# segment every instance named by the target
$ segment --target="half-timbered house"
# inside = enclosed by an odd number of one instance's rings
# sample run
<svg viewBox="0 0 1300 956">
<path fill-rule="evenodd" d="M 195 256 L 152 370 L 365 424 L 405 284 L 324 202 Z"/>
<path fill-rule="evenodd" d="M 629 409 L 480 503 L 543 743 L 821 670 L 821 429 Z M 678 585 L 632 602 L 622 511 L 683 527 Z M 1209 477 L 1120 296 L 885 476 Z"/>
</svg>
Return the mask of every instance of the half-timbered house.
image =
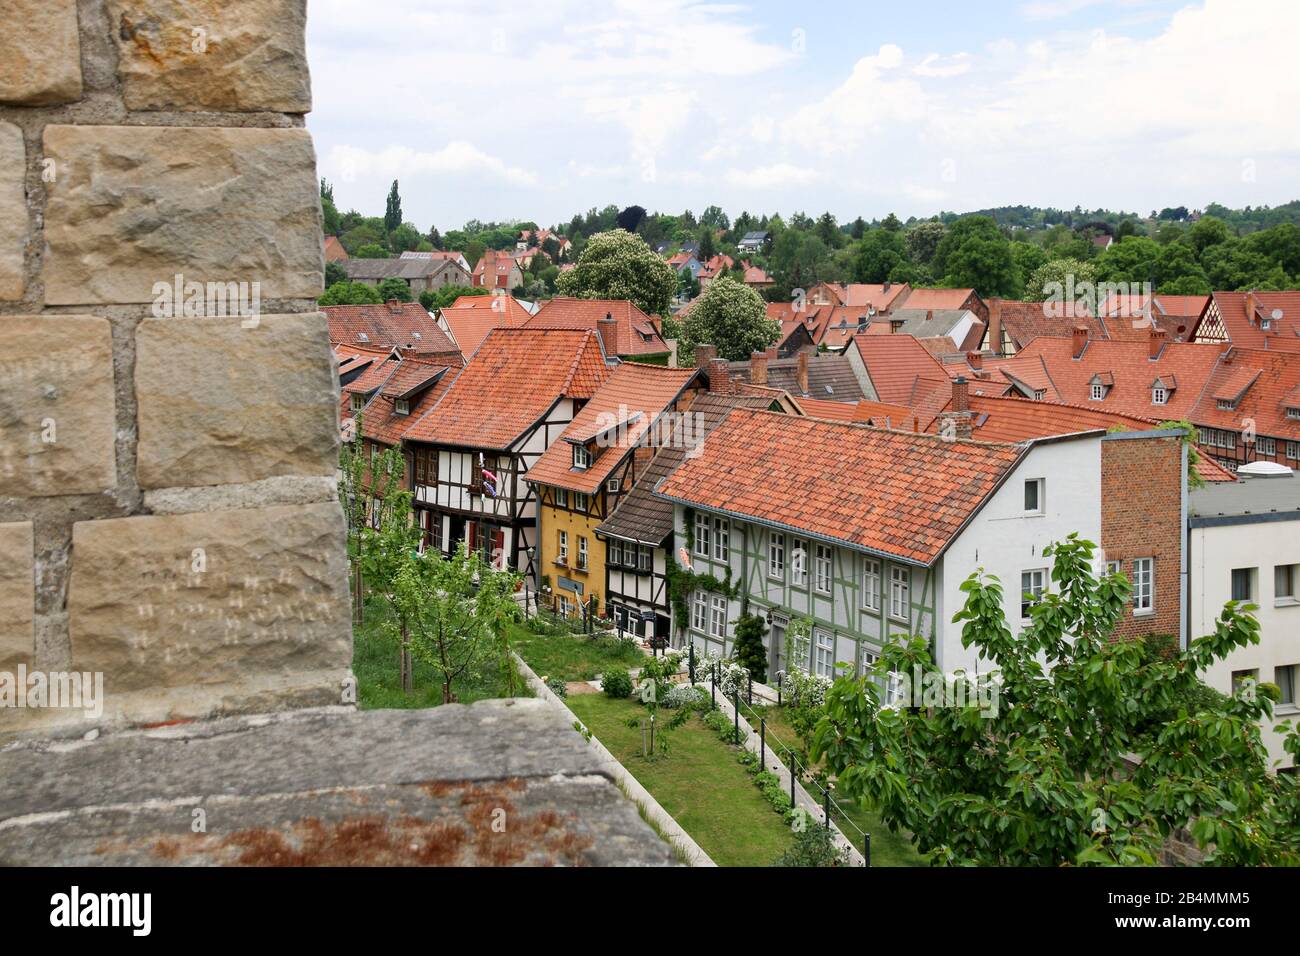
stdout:
<svg viewBox="0 0 1300 956">
<path fill-rule="evenodd" d="M 501 568 L 513 568 L 536 580 L 537 496 L 523 477 L 565 430 L 609 375 L 610 367 L 596 330 L 498 328 L 490 331 L 458 377 L 436 404 L 402 434 L 410 454 L 416 516 L 426 545 L 450 554 L 462 541 Z"/>
<path fill-rule="evenodd" d="M 597 534 L 598 527 L 642 481 L 658 447 L 689 430 L 676 427 L 681 422 L 689 422 L 703 376 L 696 370 L 624 362 L 615 368 L 593 397 L 525 476 L 539 496 L 540 574 L 547 580 L 556 608 L 564 613 L 584 607 L 612 617 L 620 628 L 641 632 L 628 615 L 626 605 L 609 603 L 607 585 L 610 568 L 650 568 L 651 548 L 617 538 L 608 542 Z"/>
</svg>

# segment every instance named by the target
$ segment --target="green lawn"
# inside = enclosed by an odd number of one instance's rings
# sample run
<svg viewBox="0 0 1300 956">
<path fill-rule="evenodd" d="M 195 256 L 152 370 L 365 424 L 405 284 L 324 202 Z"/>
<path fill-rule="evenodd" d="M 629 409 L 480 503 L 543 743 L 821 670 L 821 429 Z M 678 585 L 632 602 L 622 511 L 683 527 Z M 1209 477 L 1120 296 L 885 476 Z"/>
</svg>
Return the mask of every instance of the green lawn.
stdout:
<svg viewBox="0 0 1300 956">
<path fill-rule="evenodd" d="M 442 703 L 441 685 L 431 669 L 417 660 L 414 673 L 414 690 L 408 694 L 400 688 L 398 640 L 382 626 L 389 612 L 382 601 L 372 600 L 367 603 L 364 623 L 354 626 L 354 646 L 353 671 L 358 681 L 358 706 L 362 709 L 398 709 L 435 707 Z M 509 696 L 507 689 L 493 665 L 488 665 L 486 674 L 473 676 L 452 685 L 460 703 L 470 703 L 483 699 Z M 534 696 L 521 679 L 519 696 L 529 697 Z"/>
<path fill-rule="evenodd" d="M 638 668 L 644 663 L 645 656 L 637 646 L 606 637 L 595 638 L 582 635 L 549 635 L 535 634 L 524 625 L 513 627 L 510 636 L 511 646 L 529 665 L 538 676 L 544 679 L 557 677 L 567 681 L 591 680 L 611 667 Z"/>
<path fill-rule="evenodd" d="M 849 800 L 839 800 L 838 803 L 845 813 L 832 812 L 832 819 L 859 851 L 863 851 L 865 840 L 859 830 L 872 835 L 872 866 L 926 866 L 926 859 L 916 852 L 907 833 L 891 833 L 875 811 L 862 808 Z M 765 719 L 769 744 L 776 739 L 786 746 L 797 746 L 798 737 L 788 719 L 785 707 L 771 706 L 756 706 L 752 709 Z M 817 787 L 806 785 L 809 795 L 819 800 L 821 794 Z M 748 711 L 742 707 L 742 713 L 758 731 L 757 718 L 751 718 Z M 787 753 L 773 746 L 779 758 L 788 765 Z"/>
<path fill-rule="evenodd" d="M 602 694 L 574 694 L 565 703 L 719 866 L 767 866 L 789 846 L 792 832 L 764 798 L 736 758 L 736 749 L 724 743 L 696 717 L 671 732 L 669 754 L 648 759 L 641 756 L 641 731 L 624 725 L 628 717 L 646 715 L 646 708 L 629 700 L 614 700 Z"/>
</svg>

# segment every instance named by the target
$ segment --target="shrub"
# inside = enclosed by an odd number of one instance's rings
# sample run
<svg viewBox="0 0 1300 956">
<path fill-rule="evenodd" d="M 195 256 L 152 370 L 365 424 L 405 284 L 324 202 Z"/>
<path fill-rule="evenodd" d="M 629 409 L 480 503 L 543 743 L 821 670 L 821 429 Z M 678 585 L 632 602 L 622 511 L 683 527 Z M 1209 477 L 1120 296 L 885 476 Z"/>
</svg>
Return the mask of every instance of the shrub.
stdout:
<svg viewBox="0 0 1300 956">
<path fill-rule="evenodd" d="M 825 827 L 810 825 L 795 833 L 793 844 L 773 862 L 772 866 L 783 867 L 828 867 L 848 865 L 848 854 L 836 845 L 831 830 Z"/>
<path fill-rule="evenodd" d="M 736 623 L 734 652 L 737 662 L 745 668 L 755 681 L 762 683 L 767 680 L 767 650 L 764 645 L 763 638 L 768 629 L 763 619 L 753 614 L 743 614 Z"/>
<path fill-rule="evenodd" d="M 673 685 L 660 703 L 667 708 L 690 707 L 703 703 L 707 696 L 703 691 L 689 684 L 682 683 Z"/>
<path fill-rule="evenodd" d="M 546 685 L 555 695 L 561 699 L 567 699 L 567 683 L 562 678 L 554 677 L 546 680 Z"/>
<path fill-rule="evenodd" d="M 633 688 L 632 680 L 627 668 L 612 668 L 604 673 L 602 680 L 602 688 L 605 694 L 611 698 L 624 699 L 631 695 Z"/>
<path fill-rule="evenodd" d="M 825 703 L 826 695 L 832 683 L 829 679 L 811 674 L 801 668 L 795 667 L 786 672 L 783 679 L 783 693 L 788 699 L 789 707 L 796 708 L 820 709 Z"/>
</svg>

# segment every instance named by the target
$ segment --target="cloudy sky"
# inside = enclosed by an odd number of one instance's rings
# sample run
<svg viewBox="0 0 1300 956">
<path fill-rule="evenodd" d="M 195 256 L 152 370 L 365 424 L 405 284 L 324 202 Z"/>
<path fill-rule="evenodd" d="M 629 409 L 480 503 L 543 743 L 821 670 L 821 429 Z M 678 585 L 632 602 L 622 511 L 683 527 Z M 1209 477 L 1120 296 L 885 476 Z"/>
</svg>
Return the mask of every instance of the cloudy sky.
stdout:
<svg viewBox="0 0 1300 956">
<path fill-rule="evenodd" d="M 831 210 L 839 218 L 922 215 L 1008 204 L 1121 208 L 1141 212 L 1173 205 L 1273 205 L 1300 197 L 1300 0 L 984 0 L 977 2 L 805 2 L 693 3 L 688 0 L 552 0 L 514 4 L 435 0 L 310 0 L 308 38 L 316 107 L 308 123 L 340 207 L 381 215 L 390 181 L 400 179 L 406 219 L 446 231 L 470 219 L 566 221 L 576 212 L 613 203 L 674 212 L 719 203 L 728 213 Z"/>
</svg>

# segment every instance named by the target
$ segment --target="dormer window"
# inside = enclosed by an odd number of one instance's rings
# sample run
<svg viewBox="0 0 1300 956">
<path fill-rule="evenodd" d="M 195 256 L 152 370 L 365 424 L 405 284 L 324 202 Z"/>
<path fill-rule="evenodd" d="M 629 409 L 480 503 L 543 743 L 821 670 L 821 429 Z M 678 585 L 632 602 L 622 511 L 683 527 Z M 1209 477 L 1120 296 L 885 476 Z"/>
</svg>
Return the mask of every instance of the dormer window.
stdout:
<svg viewBox="0 0 1300 956">
<path fill-rule="evenodd" d="M 1092 401 L 1100 401 L 1105 398 L 1106 386 L 1102 384 L 1092 384 L 1090 395 Z"/>
<path fill-rule="evenodd" d="M 396 414 L 405 416 L 410 414 L 409 400 L 404 399 L 397 399 L 395 402 L 394 409 Z"/>
<path fill-rule="evenodd" d="M 1300 420 L 1300 407 L 1287 407 L 1285 410 L 1286 417 L 1290 419 Z"/>
<path fill-rule="evenodd" d="M 1236 401 L 1231 399 L 1220 399 L 1216 402 L 1218 410 L 1233 411 L 1236 407 Z"/>
<path fill-rule="evenodd" d="M 350 397 L 350 407 L 353 412 L 359 412 L 364 409 L 365 401 L 364 395 L 357 393 L 352 393 Z"/>
<path fill-rule="evenodd" d="M 1046 396 L 1045 390 L 1040 389 L 1034 391 L 1033 396 L 1033 401 L 1044 401 Z"/>
<path fill-rule="evenodd" d="M 1155 386 L 1152 390 L 1152 403 L 1156 405 L 1163 405 L 1167 404 L 1168 396 L 1168 390 L 1162 386 Z"/>
<path fill-rule="evenodd" d="M 573 466 L 575 469 L 586 470 L 592 465 L 592 456 L 587 446 L 575 444 L 573 447 Z"/>
</svg>

